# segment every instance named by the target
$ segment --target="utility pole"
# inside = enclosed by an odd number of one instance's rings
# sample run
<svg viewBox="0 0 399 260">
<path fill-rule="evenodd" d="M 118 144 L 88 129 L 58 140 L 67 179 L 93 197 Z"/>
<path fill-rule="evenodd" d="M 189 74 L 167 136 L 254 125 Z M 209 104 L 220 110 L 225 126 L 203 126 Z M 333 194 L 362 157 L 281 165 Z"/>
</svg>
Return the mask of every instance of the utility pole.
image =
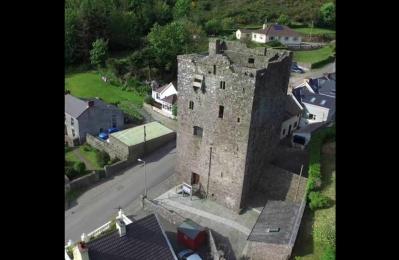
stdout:
<svg viewBox="0 0 399 260">
<path fill-rule="evenodd" d="M 143 158 L 145 156 L 146 150 L 146 127 L 144 124 L 143 128 L 144 126 L 144 137 L 143 152 Z"/>
<path fill-rule="evenodd" d="M 211 167 L 211 159 L 212 151 L 212 147 L 210 147 L 209 162 L 208 178 L 207 185 L 207 189 L 206 198 L 208 198 L 209 190 L 210 177 Z"/>
<path fill-rule="evenodd" d="M 302 172 L 303 168 L 303 164 L 302 163 L 301 167 L 299 179 L 295 195 L 294 203 L 296 201 L 299 188 L 301 179 Z"/>
</svg>

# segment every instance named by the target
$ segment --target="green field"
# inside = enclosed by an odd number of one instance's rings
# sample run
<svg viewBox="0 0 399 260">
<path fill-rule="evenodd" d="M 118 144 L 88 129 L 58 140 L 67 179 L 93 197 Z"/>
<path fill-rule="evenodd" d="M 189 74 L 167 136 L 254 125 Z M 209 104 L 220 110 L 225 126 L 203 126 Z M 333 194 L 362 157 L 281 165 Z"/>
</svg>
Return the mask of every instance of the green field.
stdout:
<svg viewBox="0 0 399 260">
<path fill-rule="evenodd" d="M 294 53 L 293 60 L 298 62 L 307 63 L 314 63 L 323 60 L 327 58 L 333 53 L 333 49 L 329 46 L 328 45 L 319 49 L 306 51 L 294 51 Z"/>
<path fill-rule="evenodd" d="M 313 28 L 313 29 L 310 27 L 305 27 L 301 28 L 293 28 L 293 30 L 303 34 L 310 35 L 308 34 L 312 33 L 312 35 L 331 34 L 335 34 L 335 30 L 326 29 L 322 28 Z"/>
<path fill-rule="evenodd" d="M 74 73 L 66 75 L 65 80 L 65 89 L 69 90 L 72 95 L 82 98 L 89 98 L 98 97 L 108 103 L 112 103 L 124 101 L 129 101 L 140 107 L 142 106 L 143 100 L 144 97 L 132 92 L 124 91 L 119 87 L 103 82 L 99 73 L 95 71 L 91 71 L 89 72 Z"/>
</svg>

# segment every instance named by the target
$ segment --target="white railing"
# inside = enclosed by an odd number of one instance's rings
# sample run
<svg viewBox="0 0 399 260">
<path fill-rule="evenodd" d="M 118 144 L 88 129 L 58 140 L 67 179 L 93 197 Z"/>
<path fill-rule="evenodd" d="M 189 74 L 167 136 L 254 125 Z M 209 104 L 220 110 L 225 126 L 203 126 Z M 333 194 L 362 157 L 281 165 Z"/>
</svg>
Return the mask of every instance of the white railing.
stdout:
<svg viewBox="0 0 399 260">
<path fill-rule="evenodd" d="M 98 236 L 98 235 L 107 230 L 110 229 L 111 225 L 110 227 L 111 221 L 108 222 L 95 230 L 87 234 L 88 239 L 89 238 Z"/>
<path fill-rule="evenodd" d="M 90 239 L 90 238 L 94 238 L 99 235 L 105 231 L 109 230 L 111 227 L 111 222 L 113 221 L 108 221 L 108 222 L 91 232 L 87 234 L 87 238 Z M 134 221 L 131 220 L 124 214 L 120 210 L 119 215 L 120 217 L 125 224 L 126 225 L 130 224 Z M 74 244 L 72 241 L 71 243 L 67 243 L 65 246 L 65 260 L 70 260 L 72 259 L 68 256 L 67 251 L 68 246 L 74 246 Z"/>
<path fill-rule="evenodd" d="M 127 225 L 133 222 L 128 218 L 128 217 L 123 214 L 122 215 L 122 220 L 124 221 L 125 225 Z"/>
</svg>

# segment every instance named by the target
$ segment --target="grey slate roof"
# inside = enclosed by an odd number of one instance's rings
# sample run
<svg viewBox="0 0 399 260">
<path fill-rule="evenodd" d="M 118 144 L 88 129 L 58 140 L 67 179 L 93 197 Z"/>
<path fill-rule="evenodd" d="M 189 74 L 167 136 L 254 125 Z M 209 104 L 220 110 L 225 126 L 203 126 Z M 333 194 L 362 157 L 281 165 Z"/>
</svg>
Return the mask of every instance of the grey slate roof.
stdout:
<svg viewBox="0 0 399 260">
<path fill-rule="evenodd" d="M 290 118 L 293 116 L 299 115 L 301 114 L 303 109 L 300 107 L 298 105 L 296 101 L 294 96 L 292 95 L 287 95 L 286 108 L 286 115 L 289 119 Z"/>
<path fill-rule="evenodd" d="M 172 105 L 176 103 L 177 99 L 177 95 L 175 94 L 168 96 L 162 99 L 161 100 L 166 102 Z"/>
<path fill-rule="evenodd" d="M 256 223 L 247 240 L 253 241 L 276 244 L 288 244 L 295 224 L 296 217 L 300 204 L 284 201 L 268 201 L 265 206 L 258 218 Z M 265 231 L 269 228 L 280 228 L 279 232 L 269 232 Z"/>
<path fill-rule="evenodd" d="M 96 99 L 83 100 L 69 94 L 65 95 L 65 113 L 66 113 L 75 118 L 77 118 L 82 114 L 89 108 L 88 103 L 90 100 L 94 102 L 94 106 L 98 108 L 114 110 L 118 110 L 120 109 L 115 106 L 110 104 L 108 104 L 103 101 L 99 99 L 94 98 Z"/>
<path fill-rule="evenodd" d="M 310 92 L 306 87 L 297 88 L 292 91 L 294 95 L 300 103 L 305 103 L 314 105 L 326 108 L 331 109 L 335 107 L 336 92 L 336 80 L 332 79 L 336 77 L 331 75 L 330 78 L 322 77 L 309 80 L 309 84 L 315 93 Z"/>
<path fill-rule="evenodd" d="M 299 37 L 300 35 L 299 33 L 293 30 L 287 26 L 283 25 L 275 24 L 269 24 L 271 25 L 267 25 L 265 29 L 261 29 L 254 31 L 255 33 L 264 34 L 268 36 L 273 36 L 286 37 L 284 36 L 291 37 Z"/>
<path fill-rule="evenodd" d="M 173 254 L 164 236 L 159 222 L 154 214 L 152 214 L 125 226 L 126 228 L 126 235 L 121 237 L 119 236 L 118 231 L 112 233 L 94 240 L 87 243 L 89 256 L 90 260 L 126 260 L 133 259 L 137 260 L 142 259 L 160 259 L 171 260 L 175 259 Z"/>
<path fill-rule="evenodd" d="M 87 102 L 84 101 L 73 96 L 69 94 L 68 94 L 66 95 L 65 96 L 65 113 L 66 113 L 75 118 L 79 117 L 88 107 Z"/>
</svg>

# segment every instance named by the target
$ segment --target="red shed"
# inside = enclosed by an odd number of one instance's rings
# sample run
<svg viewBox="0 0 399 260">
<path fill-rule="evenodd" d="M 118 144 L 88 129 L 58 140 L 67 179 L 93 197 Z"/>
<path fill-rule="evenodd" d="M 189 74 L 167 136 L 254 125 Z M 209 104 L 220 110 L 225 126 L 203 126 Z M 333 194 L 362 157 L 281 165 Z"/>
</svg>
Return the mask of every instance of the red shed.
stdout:
<svg viewBox="0 0 399 260">
<path fill-rule="evenodd" d="M 177 239 L 180 243 L 193 250 L 197 250 L 204 243 L 206 239 L 206 233 L 205 228 L 201 226 L 189 219 L 187 219 L 177 228 L 178 232 L 177 233 Z"/>
</svg>

